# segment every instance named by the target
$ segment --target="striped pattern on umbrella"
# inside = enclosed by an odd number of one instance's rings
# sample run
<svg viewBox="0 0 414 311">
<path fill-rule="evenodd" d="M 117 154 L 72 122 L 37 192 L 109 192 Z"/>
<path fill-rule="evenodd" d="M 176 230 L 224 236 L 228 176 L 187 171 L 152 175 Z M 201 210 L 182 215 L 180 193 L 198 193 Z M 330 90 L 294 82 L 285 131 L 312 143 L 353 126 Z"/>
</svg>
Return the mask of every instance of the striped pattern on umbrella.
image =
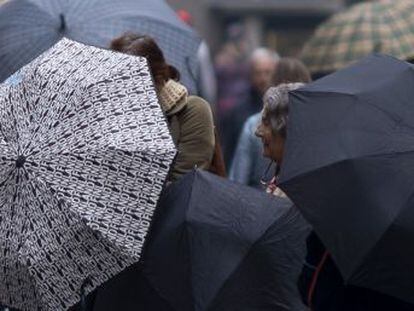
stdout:
<svg viewBox="0 0 414 311">
<path fill-rule="evenodd" d="M 388 54 L 403 60 L 414 58 L 414 0 L 380 0 L 356 4 L 346 11 L 334 15 L 326 22 L 319 26 L 312 38 L 305 45 L 301 57 L 312 73 L 318 73 L 331 72 L 344 67 L 374 52 Z"/>
</svg>

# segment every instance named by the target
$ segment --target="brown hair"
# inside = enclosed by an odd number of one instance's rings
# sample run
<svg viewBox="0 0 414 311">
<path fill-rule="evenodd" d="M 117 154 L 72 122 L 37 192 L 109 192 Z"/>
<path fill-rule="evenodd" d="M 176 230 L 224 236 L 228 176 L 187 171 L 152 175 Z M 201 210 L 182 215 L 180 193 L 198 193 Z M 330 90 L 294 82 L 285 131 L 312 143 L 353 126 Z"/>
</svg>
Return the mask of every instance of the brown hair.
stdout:
<svg viewBox="0 0 414 311">
<path fill-rule="evenodd" d="M 211 164 L 209 170 L 210 172 L 222 177 L 227 177 L 225 164 L 222 151 L 218 131 L 216 127 L 214 131 L 215 137 L 215 147 L 213 156 Z"/>
<path fill-rule="evenodd" d="M 311 76 L 307 68 L 299 59 L 288 57 L 284 57 L 279 60 L 277 65 L 275 73 L 273 77 L 273 85 L 277 86 L 278 85 L 284 83 L 294 83 L 298 82 L 307 83 L 311 82 Z"/>
<path fill-rule="evenodd" d="M 180 79 L 180 72 L 173 66 L 168 64 L 166 61 L 163 53 L 153 38 L 145 35 L 141 35 L 133 33 L 125 33 L 111 41 L 110 48 L 113 50 L 131 55 L 145 57 L 147 61 L 154 79 L 155 87 L 159 91 L 170 78 L 177 81 Z"/>
</svg>

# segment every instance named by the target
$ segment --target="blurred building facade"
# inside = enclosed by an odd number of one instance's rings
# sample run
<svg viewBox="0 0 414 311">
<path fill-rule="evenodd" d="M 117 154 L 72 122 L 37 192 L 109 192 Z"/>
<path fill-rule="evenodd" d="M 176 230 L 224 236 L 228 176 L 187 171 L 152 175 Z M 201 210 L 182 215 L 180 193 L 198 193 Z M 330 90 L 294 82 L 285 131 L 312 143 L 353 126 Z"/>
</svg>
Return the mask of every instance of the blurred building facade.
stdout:
<svg viewBox="0 0 414 311">
<path fill-rule="evenodd" d="M 360 0 L 196 0 L 166 0 L 174 9 L 185 9 L 193 16 L 194 26 L 215 52 L 226 39 L 227 30 L 230 25 L 238 24 L 243 30 L 250 49 L 263 45 L 276 49 L 282 56 L 297 56 L 305 42 L 312 34 L 317 25 L 333 14 Z"/>
</svg>

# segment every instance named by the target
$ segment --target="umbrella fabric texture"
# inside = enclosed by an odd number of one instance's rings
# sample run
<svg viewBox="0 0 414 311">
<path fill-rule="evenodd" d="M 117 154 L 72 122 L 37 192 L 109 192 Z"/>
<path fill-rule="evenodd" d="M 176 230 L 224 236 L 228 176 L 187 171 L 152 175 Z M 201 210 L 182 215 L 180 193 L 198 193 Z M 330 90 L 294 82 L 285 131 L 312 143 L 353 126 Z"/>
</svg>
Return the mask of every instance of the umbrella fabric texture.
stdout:
<svg viewBox="0 0 414 311">
<path fill-rule="evenodd" d="M 410 302 L 414 304 L 414 252 L 412 246 L 414 242 L 414 174 L 414 106 L 412 102 L 414 95 L 414 66 L 389 56 L 376 55 L 364 59 L 356 64 L 312 83 L 291 93 L 288 132 L 283 166 L 281 172 L 281 186 L 311 224 L 333 257 L 347 284 L 370 288 Z"/>
<path fill-rule="evenodd" d="M 347 10 L 335 15 L 318 27 L 314 35 L 305 45 L 301 57 L 310 70 L 314 74 L 331 73 L 367 56 L 372 53 L 381 53 L 388 54 L 403 60 L 414 58 L 414 2 L 410 0 L 382 0 L 378 1 L 372 1 L 356 4 Z"/>
<path fill-rule="evenodd" d="M 14 85 L 0 84 L 0 229 L 0 303 L 23 310 L 65 310 L 79 300 L 83 283 L 87 293 L 139 259 L 157 202 L 176 151 L 164 115 L 158 103 L 146 59 L 110 52 L 64 39 L 19 71 L 21 81 Z"/>
<path fill-rule="evenodd" d="M 137 279 L 144 283 L 137 272 L 130 279 L 126 275 L 123 286 L 119 281 L 119 287 L 111 286 L 111 290 L 98 294 L 97 303 L 105 308 L 95 308 L 95 310 L 113 310 L 116 306 L 123 310 L 136 310 L 138 305 L 144 310 L 178 310 L 182 311 L 221 310 L 239 311 L 248 310 L 304 310 L 297 291 L 296 282 L 302 266 L 305 253 L 305 240 L 310 228 L 289 200 L 272 196 L 252 188 L 234 183 L 206 172 L 196 170 L 189 173 L 176 183 L 170 186 L 162 197 L 148 243 L 145 248 L 142 264 L 142 273 L 154 289 L 152 295 L 158 294 L 164 302 L 154 299 L 155 304 L 129 296 L 123 294 L 136 286 Z M 136 289 L 137 297 L 141 290 Z M 129 302 L 120 297 L 125 297 Z"/>
<path fill-rule="evenodd" d="M 70 0 L 11 0 L 0 7 L 0 69 L 0 81 L 4 80 L 14 72 L 46 50 L 64 36 L 70 39 L 90 45 L 105 48 L 109 46 L 111 40 L 127 31 L 150 35 L 157 41 L 164 53 L 168 62 L 177 67 L 182 76 L 182 81 L 193 95 L 197 92 L 195 78 L 198 73 L 198 67 L 196 55 L 201 40 L 192 29 L 179 20 L 174 11 L 162 0 L 114 0 Z"/>
<path fill-rule="evenodd" d="M 295 310 L 299 310 L 303 307 L 297 294 L 296 281 L 302 266 L 305 250 L 305 239 L 309 232 L 309 227 L 297 210 L 289 200 L 272 196 L 252 188 L 237 184 L 203 171 L 193 171 L 170 189 L 167 195 L 163 196 L 159 209 L 162 214 L 158 217 L 151 234 L 151 238 L 145 253 L 144 274 L 164 298 L 177 310 Z"/>
</svg>

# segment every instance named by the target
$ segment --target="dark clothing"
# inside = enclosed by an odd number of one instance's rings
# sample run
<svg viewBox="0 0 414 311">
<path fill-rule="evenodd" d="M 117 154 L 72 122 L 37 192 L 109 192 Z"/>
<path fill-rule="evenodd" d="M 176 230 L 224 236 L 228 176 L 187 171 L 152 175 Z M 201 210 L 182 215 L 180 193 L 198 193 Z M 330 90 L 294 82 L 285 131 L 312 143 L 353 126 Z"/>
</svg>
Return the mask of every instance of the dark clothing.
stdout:
<svg viewBox="0 0 414 311">
<path fill-rule="evenodd" d="M 230 167 L 231 163 L 237 144 L 243 125 L 248 118 L 261 110 L 263 106 L 262 99 L 262 95 L 252 88 L 239 98 L 239 103 L 224 116 L 220 121 L 223 149 L 226 166 Z"/>
<path fill-rule="evenodd" d="M 310 307 L 312 311 L 396 311 L 414 311 L 414 306 L 390 296 L 375 291 L 354 286 L 345 285 L 341 275 L 333 260 L 316 234 L 312 231 L 307 240 L 307 252 L 306 261 L 299 279 L 298 286 L 304 303 Z M 316 281 L 312 292 L 312 281 Z"/>
<path fill-rule="evenodd" d="M 95 305 L 93 311 L 136 311 L 140 310 L 145 311 L 174 311 L 174 309 L 160 296 L 146 277 L 142 273 L 140 264 L 134 264 L 101 286 L 98 290 Z"/>
<path fill-rule="evenodd" d="M 68 311 L 93 311 L 95 300 L 97 292 L 95 289 L 94 291 L 90 293 L 90 294 L 83 298 L 84 300 L 75 305 L 68 309 Z"/>
</svg>

